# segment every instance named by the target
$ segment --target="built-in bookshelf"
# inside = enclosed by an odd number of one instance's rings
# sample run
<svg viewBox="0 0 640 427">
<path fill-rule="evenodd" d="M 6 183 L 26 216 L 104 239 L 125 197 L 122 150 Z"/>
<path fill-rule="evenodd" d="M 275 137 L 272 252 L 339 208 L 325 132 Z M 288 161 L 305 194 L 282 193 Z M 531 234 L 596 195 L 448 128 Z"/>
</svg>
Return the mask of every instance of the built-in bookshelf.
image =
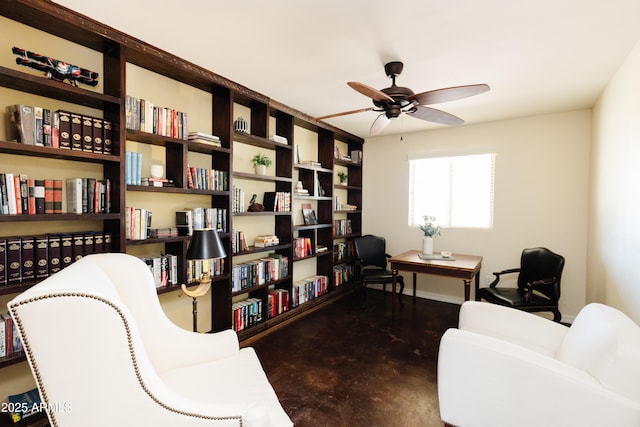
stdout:
<svg viewBox="0 0 640 427">
<path fill-rule="evenodd" d="M 110 153 L 66 149 L 22 144 L 9 141 L 6 135 L 0 135 L 0 153 L 20 158 L 32 158 L 61 173 L 52 179 L 67 179 L 64 170 L 68 164 L 90 165 L 95 179 L 109 179 L 111 208 L 109 213 L 0 215 L 0 239 L 13 236 L 16 228 L 26 237 L 28 226 L 38 224 L 38 234 L 96 231 L 111 236 L 110 251 L 135 253 L 139 251 L 175 255 L 179 284 L 188 281 L 186 255 L 189 236 L 161 235 L 139 239 L 127 239 L 127 208 L 134 206 L 152 211 L 154 221 L 162 215 L 170 217 L 183 207 L 185 198 L 197 197 L 195 204 L 222 210 L 226 227 L 220 233 L 227 255 L 211 289 L 211 324 L 214 331 L 233 327 L 238 304 L 245 299 L 255 307 L 262 306 L 262 316 L 253 316 L 240 333 L 241 340 L 250 337 L 340 295 L 344 283 L 335 283 L 335 267 L 351 260 L 334 261 L 333 248 L 336 241 L 347 241 L 361 232 L 362 162 L 336 157 L 336 146 L 346 155 L 362 151 L 362 139 L 313 118 L 198 66 L 48 1 L 17 0 L 0 4 L 0 16 L 30 31 L 41 32 L 87 51 L 96 63 L 87 66 L 102 70 L 98 88 L 78 87 L 46 79 L 14 64 L 0 64 L 0 88 L 8 89 L 11 96 L 4 106 L 32 102 L 34 95 L 50 108 L 70 109 L 108 122 L 112 128 Z M 197 108 L 182 106 L 179 94 L 173 92 L 170 83 L 165 95 L 172 100 L 151 100 L 180 112 L 187 127 L 179 132 L 161 135 L 151 127 L 127 126 L 127 117 L 131 112 L 127 98 L 150 99 L 163 91 L 145 93 L 137 77 L 138 73 L 168 80 L 199 92 L 204 99 Z M 270 258 L 286 266 L 285 273 L 244 288 L 234 289 L 233 267 Z M 163 165 L 162 185 L 127 184 L 127 152 L 151 153 L 152 161 Z M 243 187 L 247 199 L 256 193 L 261 204 L 266 191 L 289 194 L 290 210 L 248 212 L 248 199 L 242 211 L 234 212 L 234 187 Z M 203 188 L 192 185 L 194 167 L 226 174 L 227 188 Z M 290 301 L 301 292 L 301 281 L 312 281 L 314 276 L 323 277 L 303 297 L 304 302 L 294 304 L 275 314 L 270 309 L 273 299 L 288 293 Z M 242 155 L 255 152 L 268 153 L 274 162 L 266 175 L 258 175 L 251 170 Z M 296 144 L 307 144 L 295 136 L 302 130 L 314 139 L 307 153 L 314 164 L 296 163 Z M 252 233 L 247 249 L 234 253 L 231 246 L 232 232 L 237 229 Z M 186 139 L 186 130 L 203 132 L 220 138 L 217 145 Z M 311 203 L 317 217 L 317 224 L 303 224 L 299 207 L 302 202 Z M 9 285 L 0 282 L 0 295 L 21 292 L 38 281 L 34 280 Z M 313 251 L 299 259 L 294 253 L 295 238 L 308 238 Z M 350 220 L 352 233 L 338 237 L 333 231 L 334 221 L 343 217 Z M 251 241 L 259 235 L 277 235 L 278 244 L 256 248 Z M 358 209 L 350 211 L 335 209 L 333 197 L 339 193 Z M 336 184 L 335 172 L 339 168 L 348 169 L 347 185 Z M 242 116 L 248 123 L 248 132 L 235 132 L 233 122 Z M 305 263 L 314 265 L 308 275 L 297 277 L 296 269 Z M 22 354 L 0 360 L 0 367 L 24 360 Z M 297 195 L 294 190 L 298 180 L 311 192 L 306 195 Z M 158 219 L 158 228 L 176 227 L 174 222 Z M 159 293 L 178 291 L 179 285 L 160 288 Z M 4 173 L 21 174 L 22 170 L 0 170 Z M 148 163 L 142 173 L 148 175 Z"/>
</svg>

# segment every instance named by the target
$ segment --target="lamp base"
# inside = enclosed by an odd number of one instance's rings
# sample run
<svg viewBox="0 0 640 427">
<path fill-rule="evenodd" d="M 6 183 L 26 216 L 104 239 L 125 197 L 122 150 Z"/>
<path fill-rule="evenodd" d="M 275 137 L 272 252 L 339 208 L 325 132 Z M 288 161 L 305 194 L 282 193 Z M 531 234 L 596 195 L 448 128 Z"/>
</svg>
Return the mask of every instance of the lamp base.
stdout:
<svg viewBox="0 0 640 427">
<path fill-rule="evenodd" d="M 193 298 L 192 304 L 193 326 L 193 331 L 197 333 L 197 298 L 205 295 L 209 290 L 212 282 L 211 277 L 208 272 L 205 272 L 200 280 L 197 288 L 193 290 L 187 289 L 186 285 L 182 283 L 181 287 L 182 291 L 187 295 Z"/>
</svg>

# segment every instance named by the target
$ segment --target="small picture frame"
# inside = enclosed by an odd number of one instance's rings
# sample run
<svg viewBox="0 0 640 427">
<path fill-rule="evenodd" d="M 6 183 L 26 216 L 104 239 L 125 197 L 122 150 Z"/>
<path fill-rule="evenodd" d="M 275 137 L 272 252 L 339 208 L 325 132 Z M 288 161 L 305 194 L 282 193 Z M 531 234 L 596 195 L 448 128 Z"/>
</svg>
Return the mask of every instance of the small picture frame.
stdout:
<svg viewBox="0 0 640 427">
<path fill-rule="evenodd" d="M 304 203 L 302 204 L 302 208 L 303 220 L 305 225 L 313 225 L 318 224 L 318 222 L 315 211 L 313 209 L 311 204 L 309 203 Z"/>
</svg>

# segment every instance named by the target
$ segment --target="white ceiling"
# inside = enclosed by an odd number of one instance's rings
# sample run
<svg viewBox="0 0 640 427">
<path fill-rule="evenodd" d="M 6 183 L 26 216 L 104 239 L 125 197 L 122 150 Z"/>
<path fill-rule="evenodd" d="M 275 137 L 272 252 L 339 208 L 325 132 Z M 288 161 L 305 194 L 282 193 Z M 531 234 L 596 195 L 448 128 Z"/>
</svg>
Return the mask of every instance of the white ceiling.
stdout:
<svg viewBox="0 0 640 427">
<path fill-rule="evenodd" d="M 397 81 L 398 85 L 409 87 L 416 93 L 446 87 L 480 83 L 490 84 L 491 91 L 469 98 L 434 106 L 463 118 L 467 124 L 577 109 L 590 108 L 640 37 L 640 0 L 483 0 L 458 0 L 454 1 L 408 0 L 393 2 L 378 0 L 239 0 L 227 1 L 203 0 L 111 0 L 107 1 L 55 0 L 61 4 L 205 68 L 313 117 L 373 106 L 370 100 L 347 86 L 346 81 L 357 81 L 379 89 L 391 86 L 382 66 L 390 60 L 404 61 L 404 71 Z M 364 112 L 327 120 L 331 124 L 365 138 L 378 112 Z M 442 127 L 407 116 L 388 125 L 383 135 Z"/>
</svg>

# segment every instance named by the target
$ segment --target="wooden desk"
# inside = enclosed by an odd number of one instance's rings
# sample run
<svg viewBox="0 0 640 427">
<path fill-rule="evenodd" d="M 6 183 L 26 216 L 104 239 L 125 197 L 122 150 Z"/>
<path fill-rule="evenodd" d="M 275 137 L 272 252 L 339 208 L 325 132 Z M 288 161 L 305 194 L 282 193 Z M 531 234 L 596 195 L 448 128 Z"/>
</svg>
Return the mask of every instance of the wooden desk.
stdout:
<svg viewBox="0 0 640 427">
<path fill-rule="evenodd" d="M 396 282 L 397 270 L 413 272 L 413 295 L 416 296 L 416 273 L 430 274 L 463 279 L 464 287 L 464 295 L 465 301 L 469 300 L 471 280 L 475 277 L 475 283 L 476 289 L 479 285 L 479 275 L 483 258 L 480 256 L 457 254 L 452 254 L 453 260 L 438 259 L 434 260 L 422 260 L 418 255 L 422 252 L 417 250 L 412 250 L 393 257 L 389 259 L 390 264 L 393 275 L 392 290 L 392 314 L 395 314 Z"/>
</svg>

